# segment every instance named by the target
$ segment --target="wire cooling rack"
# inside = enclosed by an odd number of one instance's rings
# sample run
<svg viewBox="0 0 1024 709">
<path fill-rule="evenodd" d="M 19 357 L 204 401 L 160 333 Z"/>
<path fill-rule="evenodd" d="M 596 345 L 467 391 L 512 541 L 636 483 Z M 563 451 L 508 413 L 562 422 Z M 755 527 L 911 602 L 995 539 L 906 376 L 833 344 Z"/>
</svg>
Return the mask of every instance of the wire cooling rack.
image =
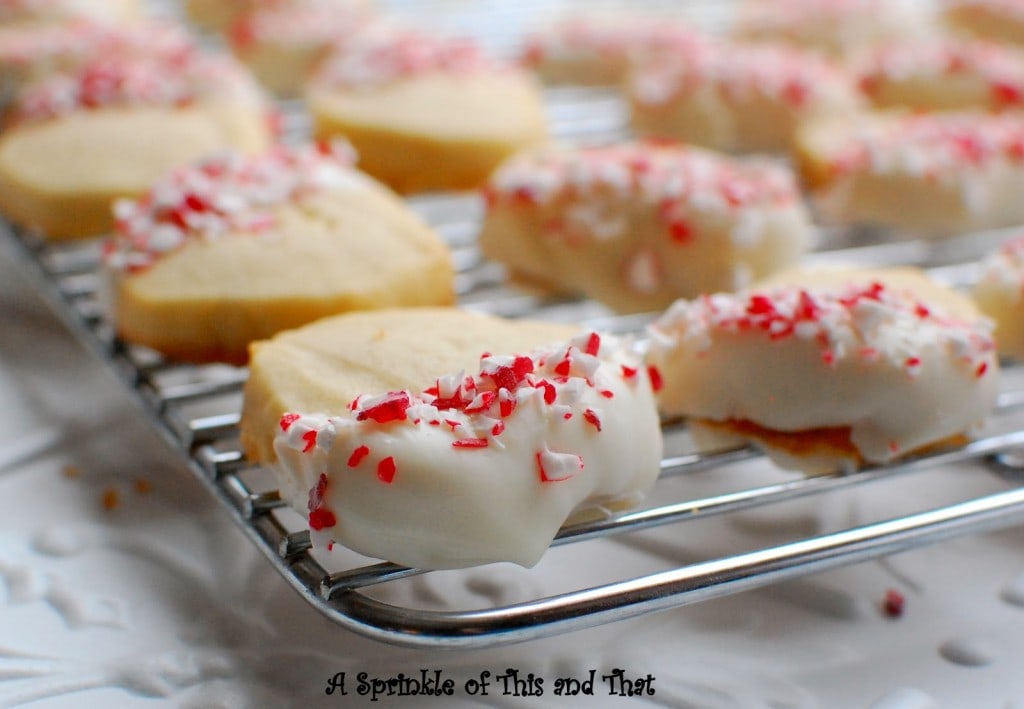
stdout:
<svg viewBox="0 0 1024 709">
<path fill-rule="evenodd" d="M 940 541 L 958 535 L 995 529 L 1024 522 L 1024 440 L 1024 373 L 1007 366 L 995 416 L 970 444 L 846 474 L 807 478 L 778 473 L 768 482 L 688 498 L 685 485 L 672 485 L 674 479 L 714 475 L 738 465 L 769 465 L 750 447 L 709 454 L 695 452 L 681 423 L 665 423 L 666 451 L 660 479 L 644 508 L 625 515 L 563 527 L 553 546 L 581 546 L 671 525 L 684 535 L 702 519 L 756 509 L 768 509 L 810 496 L 843 495 L 912 475 L 928 476 L 950 464 L 997 478 L 994 492 L 855 526 L 637 575 L 626 573 L 606 581 L 504 605 L 438 610 L 393 602 L 380 590 L 417 575 L 461 572 L 425 572 L 343 553 L 331 554 L 312 549 L 304 522 L 281 501 L 268 472 L 248 463 L 239 449 L 237 425 L 246 370 L 222 365 L 188 366 L 166 361 L 153 352 L 118 341 L 104 312 L 98 242 L 55 243 L 5 227 L 0 245 L 25 262 L 25 272 L 63 320 L 122 378 L 172 447 L 186 457 L 193 472 L 295 590 L 328 619 L 358 633 L 390 643 L 427 647 L 476 647 L 524 641 L 699 602 Z M 457 288 L 462 306 L 512 317 L 526 316 L 577 322 L 608 331 L 637 332 L 649 316 L 616 317 L 592 302 L 546 298 L 507 286 L 502 267 L 483 261 L 474 244 L 483 208 L 474 196 L 437 195 L 410 199 L 410 203 L 449 243 L 458 272 Z M 976 257 L 1007 236 L 1001 233 L 975 234 L 938 243 L 904 237 L 883 239 L 870 231 L 832 230 L 821 233 L 822 248 L 809 261 L 921 265 L 952 285 L 966 285 L 974 278 Z M 626 109 L 620 95 L 610 90 L 567 87 L 547 91 L 546 100 L 553 135 L 564 142 L 605 142 L 626 136 Z M 507 24 L 527 16 L 517 11 L 487 25 L 504 27 L 489 36 L 497 47 L 508 35 Z M 290 133 L 302 134 L 304 115 L 285 106 Z M 702 1 L 704 16 L 718 22 L 717 3 Z"/>
</svg>

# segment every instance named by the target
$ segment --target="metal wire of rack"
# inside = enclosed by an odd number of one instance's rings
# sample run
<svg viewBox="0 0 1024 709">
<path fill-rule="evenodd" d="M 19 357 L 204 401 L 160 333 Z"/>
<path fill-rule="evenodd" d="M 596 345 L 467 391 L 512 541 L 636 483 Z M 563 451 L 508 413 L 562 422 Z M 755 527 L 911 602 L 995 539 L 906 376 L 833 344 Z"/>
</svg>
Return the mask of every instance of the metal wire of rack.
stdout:
<svg viewBox="0 0 1024 709">
<path fill-rule="evenodd" d="M 685 425 L 669 422 L 663 427 L 669 446 L 658 487 L 648 497 L 651 506 L 627 514 L 565 526 L 553 546 L 570 546 L 866 486 L 914 474 L 927 474 L 939 466 L 975 464 L 1011 481 L 1007 489 L 887 519 L 572 590 L 503 605 L 462 610 L 433 610 L 393 604 L 372 593 L 399 580 L 429 572 L 367 560 L 340 566 L 311 549 L 309 535 L 261 472 L 245 459 L 238 446 L 237 429 L 245 369 L 216 365 L 197 367 L 168 362 L 152 352 L 118 341 L 103 309 L 99 243 L 58 244 L 5 227 L 0 246 L 24 261 L 29 278 L 66 324 L 116 372 L 139 401 L 169 445 L 186 457 L 192 470 L 287 582 L 325 617 L 343 627 L 378 640 L 407 646 L 462 648 L 520 642 L 690 604 L 933 543 L 958 535 L 1024 523 L 1024 459 L 1014 452 L 1024 446 L 1024 391 L 1008 386 L 1001 394 L 994 423 L 966 446 L 932 451 L 889 466 L 870 467 L 851 473 L 809 478 L 783 476 L 769 483 L 688 499 L 674 499 L 662 489 L 666 480 L 715 471 L 759 458 L 757 451 L 745 448 L 707 454 L 688 448 Z M 438 195 L 410 200 L 410 205 L 448 240 L 458 272 L 456 285 L 461 305 L 511 317 L 529 316 L 578 321 L 603 330 L 638 332 L 648 316 L 616 317 L 595 303 L 561 300 L 525 293 L 507 285 L 501 267 L 482 260 L 473 242 L 483 213 L 476 197 Z M 822 234 L 827 249 L 810 256 L 810 261 L 877 265 L 899 263 L 927 266 L 936 277 L 959 286 L 973 278 L 972 259 L 1005 236 L 998 233 L 968 236 L 936 244 L 906 238 L 882 241 L 870 232 L 846 230 Z M 564 142 L 609 142 L 626 136 L 626 106 L 614 90 L 567 87 L 547 90 L 546 103 L 554 137 Z M 302 133 L 302 115 L 286 113 L 297 133 Z M 504 29 L 491 38 L 498 46 L 508 38 Z"/>
</svg>

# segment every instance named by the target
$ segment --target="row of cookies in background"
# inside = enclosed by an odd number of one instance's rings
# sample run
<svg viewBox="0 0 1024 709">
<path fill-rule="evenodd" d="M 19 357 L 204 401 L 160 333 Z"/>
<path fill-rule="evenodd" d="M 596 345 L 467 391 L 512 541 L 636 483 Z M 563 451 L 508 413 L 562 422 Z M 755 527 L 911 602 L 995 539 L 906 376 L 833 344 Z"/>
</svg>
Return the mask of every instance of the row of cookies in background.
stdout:
<svg viewBox="0 0 1024 709">
<path fill-rule="evenodd" d="M 74 177 L 88 177 L 77 198 L 92 205 L 125 196 L 108 214 L 70 202 L 18 212 L 39 202 L 31 173 L 11 182 L 5 213 L 58 238 L 104 231 L 86 218 L 110 219 L 115 235 L 105 246 L 119 333 L 183 360 L 245 362 L 249 341 L 289 331 L 253 347 L 242 434 L 251 460 L 278 465 L 282 490 L 327 547 L 336 540 L 366 553 L 416 565 L 449 566 L 504 559 L 531 564 L 572 510 L 635 505 L 660 472 L 659 412 L 705 420 L 711 438 L 752 437 L 795 467 L 815 471 L 841 462 L 880 463 L 962 434 L 994 407 L 999 371 L 991 332 L 970 304 L 918 277 L 864 274 L 753 287 L 751 283 L 797 262 L 811 242 L 811 223 L 794 175 L 780 164 L 734 158 L 683 145 L 646 142 L 581 149 L 544 149 L 511 159 L 482 191 L 490 210 L 480 239 L 484 253 L 527 275 L 627 310 L 666 310 L 647 334 L 648 353 L 608 336 L 528 323 L 485 320 L 454 310 L 421 309 L 454 301 L 453 275 L 445 244 L 392 193 L 353 168 L 353 154 L 342 141 L 273 148 L 272 106 L 237 63 L 188 42 L 166 53 L 130 41 L 125 52 L 91 56 L 18 89 L 0 145 L 0 168 L 48 165 L 59 189 Z M 403 33 L 400 49 L 343 63 L 337 70 L 357 83 L 429 77 L 399 91 L 391 110 L 409 98 L 492 89 L 496 75 L 532 86 L 513 68 L 496 69 L 473 48 Z M 387 152 L 433 170 L 443 158 L 411 154 L 391 143 Z M 437 120 L 449 129 L 462 105 L 453 98 Z M 378 312 L 319 319 L 329 314 L 367 308 Z M 458 498 L 463 514 L 438 518 Z M 794 462 L 785 455 L 794 450 L 813 451 Z M 232 147 L 237 150 L 210 158 L 211 149 Z M 225 128 L 225 115 L 248 129 Z M 485 180 L 493 164 L 465 185 Z M 168 163 L 145 159 L 155 149 Z M 485 92 L 487 106 L 506 106 Z"/>
</svg>

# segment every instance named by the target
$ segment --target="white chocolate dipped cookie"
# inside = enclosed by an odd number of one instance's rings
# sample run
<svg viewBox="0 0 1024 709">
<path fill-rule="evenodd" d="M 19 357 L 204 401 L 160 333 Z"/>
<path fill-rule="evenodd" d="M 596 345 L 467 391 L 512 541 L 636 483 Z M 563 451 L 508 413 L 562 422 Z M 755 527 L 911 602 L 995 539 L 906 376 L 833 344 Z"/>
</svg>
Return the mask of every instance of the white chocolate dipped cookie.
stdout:
<svg viewBox="0 0 1024 709">
<path fill-rule="evenodd" d="M 72 73 L 55 74 L 20 91 L 12 107 L 12 122 L 0 137 L 0 209 L 12 221 L 56 239 L 100 235 L 114 225 L 110 206 L 116 198 L 137 196 L 166 171 L 219 150 L 234 148 L 248 152 L 262 151 L 270 144 L 271 132 L 263 94 L 249 74 L 228 57 L 191 53 L 179 56 L 139 58 L 116 55 L 95 59 Z"/>
<path fill-rule="evenodd" d="M 108 242 L 104 258 L 111 276 L 114 318 L 118 333 L 126 340 L 148 346 L 178 360 L 246 362 L 248 343 L 332 314 L 353 310 L 406 306 L 448 305 L 454 301 L 453 273 L 448 250 L 439 237 L 386 188 L 355 170 L 347 144 L 278 148 L 260 155 L 223 154 L 171 172 L 138 201 L 117 203 L 115 237 Z"/>
<path fill-rule="evenodd" d="M 425 307 L 354 312 L 331 317 L 252 345 L 241 425 L 241 439 L 247 457 L 255 462 L 268 463 L 277 460 L 273 445 L 281 415 L 286 411 L 327 412 L 343 410 L 361 393 L 421 388 L 434 381 L 439 372 L 476 371 L 482 352 L 527 352 L 548 343 L 566 340 L 577 334 L 577 327 L 525 320 L 513 321 L 456 309 Z M 300 495 L 301 487 L 285 482 L 283 486 Z"/>
<path fill-rule="evenodd" d="M 812 228 L 793 175 L 783 166 L 763 160 L 734 158 L 676 144 L 641 142 L 579 149 L 547 147 L 515 157 L 495 172 L 484 191 L 488 208 L 479 241 L 484 255 L 507 265 L 512 272 L 562 293 L 587 295 L 621 312 L 660 311 L 676 299 L 701 293 L 741 288 L 779 269 L 791 267 L 812 242 Z"/>
<path fill-rule="evenodd" d="M 998 393 L 999 368 L 990 324 L 967 299 L 911 270 L 791 273 L 744 293 L 713 295 L 674 304 L 651 328 L 649 362 L 660 372 L 663 382 L 659 403 L 663 413 L 690 417 L 695 437 L 702 446 L 717 447 L 739 441 L 754 441 L 782 466 L 814 474 L 867 463 L 883 463 L 936 444 L 959 439 L 991 413 Z"/>
<path fill-rule="evenodd" d="M 749 40 L 782 42 L 839 56 L 848 54 L 878 43 L 925 34 L 934 21 L 912 0 L 745 0 L 739 4 L 734 32 L 737 37 Z"/>
<path fill-rule="evenodd" d="M 1024 220 L 1024 202 L 1018 198 L 1024 188 L 1024 117 L 1014 111 L 997 114 L 953 112 L 923 114 L 882 112 L 813 121 L 802 128 L 798 136 L 796 155 L 801 171 L 824 218 L 835 223 L 872 223 L 914 231 L 931 236 L 1010 225 Z"/>
<path fill-rule="evenodd" d="M 568 15 L 527 36 L 521 56 L 523 65 L 535 71 L 546 84 L 620 85 L 634 64 L 647 61 L 696 40 L 696 29 L 676 17 L 651 14 L 621 12 L 617 13 L 580 13 Z"/>
<path fill-rule="evenodd" d="M 1024 358 L 1024 235 L 1019 235 L 1004 243 L 1000 248 L 983 259 L 979 277 L 972 290 L 972 297 L 982 312 L 994 321 L 996 342 L 1000 353 L 1017 359 Z"/>
<path fill-rule="evenodd" d="M 997 41 L 1018 44 L 1024 43 L 1024 3 L 1020 0 L 943 0 L 941 3 L 944 20 L 954 30 Z"/>
<path fill-rule="evenodd" d="M 632 110 L 631 127 L 641 136 L 673 139 L 720 150 L 776 152 L 789 150 L 798 125 L 812 117 L 837 114 L 844 115 L 861 107 L 864 102 L 851 76 L 843 67 L 811 51 L 780 45 L 744 44 L 717 40 L 695 43 L 658 61 L 638 66 L 627 78 L 626 92 Z"/>
<path fill-rule="evenodd" d="M 402 193 L 477 188 L 506 157 L 545 140 L 546 124 L 539 89 L 526 71 L 494 63 L 469 41 L 436 38 L 405 30 L 384 29 L 368 32 L 348 42 L 322 64 L 307 87 L 307 99 L 317 137 L 344 136 L 357 148 L 363 169 Z"/>
<path fill-rule="evenodd" d="M 975 109 L 996 111 L 1021 108 L 1024 104 L 1024 50 L 987 41 L 960 37 L 936 37 L 925 39 L 906 39 L 881 44 L 856 55 L 851 61 L 850 66 L 862 91 L 877 108 L 905 108 L 917 110 L 958 110 Z"/>
<path fill-rule="evenodd" d="M 372 22 L 381 22 L 362 7 L 344 4 L 317 3 L 297 6 L 279 5 L 256 8 L 238 18 L 227 31 L 227 37 L 234 55 L 250 69 L 263 86 L 278 96 L 291 97 L 299 94 L 316 66 L 328 55 L 333 47 L 347 41 L 357 33 L 366 31 Z"/>
<path fill-rule="evenodd" d="M 568 341 L 520 354 L 483 354 L 471 370 L 433 378 L 428 387 L 357 396 L 351 404 L 318 414 L 290 411 L 281 418 L 274 448 L 285 477 L 304 487 L 291 502 L 307 515 L 315 547 L 339 543 L 369 556 L 423 568 L 455 568 L 504 560 L 532 567 L 546 550 L 560 527 L 574 515 L 609 514 L 609 510 L 636 505 L 659 475 L 662 441 L 652 385 L 639 357 L 625 342 L 587 331 Z"/>
</svg>

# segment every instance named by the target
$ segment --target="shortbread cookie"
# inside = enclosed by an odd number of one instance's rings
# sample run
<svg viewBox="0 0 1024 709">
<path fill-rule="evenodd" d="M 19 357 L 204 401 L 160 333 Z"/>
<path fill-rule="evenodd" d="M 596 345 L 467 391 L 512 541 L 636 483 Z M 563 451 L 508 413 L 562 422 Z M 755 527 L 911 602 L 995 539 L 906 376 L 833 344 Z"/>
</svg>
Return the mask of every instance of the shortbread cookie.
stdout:
<svg viewBox="0 0 1024 709">
<path fill-rule="evenodd" d="M 734 33 L 739 37 L 750 40 L 783 42 L 836 55 L 843 55 L 877 43 L 925 33 L 925 28 L 933 23 L 930 17 L 920 10 L 920 4 L 910 0 L 746 0 L 740 4 Z"/>
<path fill-rule="evenodd" d="M 957 439 L 983 420 L 994 406 L 998 388 L 998 363 L 989 320 L 979 315 L 968 299 L 934 283 L 915 271 L 828 272 L 794 275 L 739 294 L 720 294 L 674 304 L 652 327 L 649 360 L 663 378 L 660 406 L 664 413 L 691 417 L 702 446 L 746 439 L 763 447 L 780 465 L 812 473 L 830 472 L 843 466 L 884 463 L 935 444 Z"/>
<path fill-rule="evenodd" d="M 929 114 L 891 113 L 868 114 L 817 121 L 804 127 L 798 137 L 797 159 L 824 217 L 838 223 L 873 223 L 940 236 L 967 230 L 988 228 L 1018 223 L 1024 220 L 1024 201 L 1018 198 L 1024 188 L 1024 118 L 1012 111 L 997 115 L 952 112 Z"/>
<path fill-rule="evenodd" d="M 560 527 L 573 515 L 608 514 L 608 510 L 636 505 L 659 474 L 662 443 L 652 384 L 638 356 L 624 342 L 587 331 L 567 342 L 546 346 L 526 354 L 482 353 L 473 369 L 431 378 L 426 386 L 359 395 L 351 403 L 316 413 L 288 411 L 280 420 L 275 447 L 284 478 L 302 485 L 302 493 L 289 499 L 307 515 L 315 547 L 340 543 L 363 554 L 421 568 L 454 568 L 503 560 L 532 567 L 546 550 Z M 419 349 L 398 355 L 419 357 Z"/>
<path fill-rule="evenodd" d="M 348 147 L 323 145 L 277 149 L 254 158 L 230 153 L 173 172 L 137 202 L 118 203 L 115 237 L 108 245 L 106 262 L 113 274 L 114 317 L 119 335 L 131 342 L 147 345 L 177 360 L 245 362 L 248 343 L 332 314 L 354 310 L 406 306 L 446 305 L 454 301 L 452 266 L 446 245 L 390 191 L 352 169 Z"/>
<path fill-rule="evenodd" d="M 515 157 L 496 172 L 485 189 L 488 207 L 479 242 L 485 256 L 505 264 L 515 273 L 542 282 L 557 291 L 586 295 L 623 312 L 661 310 L 680 297 L 690 297 L 706 292 L 737 289 L 776 270 L 793 265 L 811 243 L 812 227 L 792 173 L 780 165 L 759 160 L 733 158 L 675 144 L 632 143 L 580 149 L 547 148 Z"/>
<path fill-rule="evenodd" d="M 982 261 L 980 275 L 972 291 L 972 295 L 979 308 L 995 322 L 995 335 L 999 353 L 1016 358 L 1024 358 L 1024 236 L 1017 236 L 1007 242 L 996 252 L 988 256 Z"/>
<path fill-rule="evenodd" d="M 74 71 L 98 56 L 152 57 L 157 56 L 176 58 L 198 50 L 196 42 L 183 28 L 170 23 L 144 23 L 138 22 L 115 24 L 86 21 L 75 21 L 66 23 L 23 26 L 0 26 L 0 87 L 5 93 L 12 92 L 28 82 L 41 79 L 53 73 Z"/>
<path fill-rule="evenodd" d="M 351 141 L 360 155 L 360 168 L 402 192 L 477 188 L 497 165 L 513 153 L 543 141 L 546 129 L 543 108 L 538 88 L 524 71 L 497 65 L 486 58 L 476 46 L 466 41 L 433 38 L 406 31 L 388 30 L 363 34 L 339 48 L 314 76 L 306 92 L 316 137 L 342 135 Z"/>
<path fill-rule="evenodd" d="M 956 30 L 992 40 L 1017 44 L 1024 44 L 1024 3 L 1019 0 L 943 0 L 944 18 L 949 26 Z"/>
<path fill-rule="evenodd" d="M 102 234 L 112 226 L 111 204 L 115 198 L 140 195 L 153 181 L 173 167 L 231 146 L 251 153 L 265 149 L 271 138 L 263 94 L 247 72 L 226 57 L 193 54 L 174 59 L 113 56 L 92 61 L 75 73 L 55 75 L 20 92 L 12 108 L 14 122 L 0 137 L 0 208 L 11 220 L 57 239 Z"/>
<path fill-rule="evenodd" d="M 621 12 L 614 14 L 577 14 L 569 15 L 526 38 L 521 58 L 524 65 L 535 71 L 545 82 L 555 84 L 620 85 L 634 63 L 649 61 L 660 55 L 696 40 L 696 31 L 686 23 L 670 16 Z"/>
<path fill-rule="evenodd" d="M 528 352 L 544 344 L 570 339 L 578 330 L 570 326 L 524 320 L 511 321 L 455 309 L 425 307 L 355 312 L 325 319 L 252 345 L 241 425 L 241 439 L 247 457 L 255 462 L 275 462 L 274 440 L 279 430 L 278 423 L 283 412 L 327 412 L 343 410 L 360 394 L 406 389 L 418 390 L 432 383 L 440 372 L 476 371 L 482 352 Z M 303 486 L 284 482 L 289 497 L 303 494 Z"/>
<path fill-rule="evenodd" d="M 811 52 L 783 46 L 738 44 L 721 41 L 707 41 L 694 44 L 668 58 L 639 67 L 629 75 L 627 93 L 632 109 L 631 125 L 639 135 L 675 139 L 707 147 L 731 151 L 784 151 L 791 147 L 794 132 L 800 123 L 814 116 L 849 113 L 862 105 L 863 101 L 850 75 L 837 65 Z"/>
<path fill-rule="evenodd" d="M 138 0 L 0 0 L 0 25 L 25 25 L 83 19 L 109 22 L 136 19 L 142 15 L 142 6 Z"/>
<path fill-rule="evenodd" d="M 241 16 L 229 29 L 228 36 L 233 52 L 254 74 L 263 86 L 280 96 L 291 97 L 300 92 L 313 70 L 329 53 L 333 46 L 344 43 L 356 33 L 366 31 L 370 23 L 375 21 L 364 8 L 352 6 L 335 7 L 329 4 L 315 4 L 298 7 L 276 6 L 260 8 Z"/>
<path fill-rule="evenodd" d="M 879 108 L 901 107 L 918 110 L 952 110 L 963 109 L 1000 110 L 1021 108 L 1024 104 L 1024 50 L 985 41 L 952 37 L 941 37 L 932 39 L 902 40 L 877 46 L 860 54 L 852 61 L 851 68 L 862 91 Z"/>
</svg>

